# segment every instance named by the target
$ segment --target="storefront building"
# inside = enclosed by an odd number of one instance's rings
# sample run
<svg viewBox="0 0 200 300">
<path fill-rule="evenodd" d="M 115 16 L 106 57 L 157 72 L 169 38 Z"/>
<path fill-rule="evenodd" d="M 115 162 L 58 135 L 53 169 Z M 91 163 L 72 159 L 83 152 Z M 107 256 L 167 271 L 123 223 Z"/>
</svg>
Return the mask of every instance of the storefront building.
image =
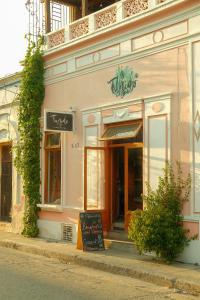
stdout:
<svg viewBox="0 0 200 300">
<path fill-rule="evenodd" d="M 54 119 L 59 122 L 56 113 L 67 112 L 73 116 L 73 131 L 63 132 L 46 130 L 46 116 L 42 121 L 43 138 L 41 153 L 41 189 L 42 201 L 39 221 L 40 233 L 42 237 L 61 239 L 70 239 L 76 243 L 79 212 L 84 210 L 101 212 L 105 236 L 109 231 L 117 229 L 127 231 L 131 211 L 144 208 L 140 194 L 145 193 L 146 181 L 155 189 L 167 161 L 181 163 L 185 176 L 190 173 L 192 177 L 191 199 L 184 207 L 184 226 L 190 229 L 190 235 L 199 234 L 200 204 L 199 157 L 200 145 L 200 115 L 199 111 L 200 99 L 200 64 L 199 60 L 200 46 L 200 2 L 195 0 L 167 0 L 163 1 L 149 0 L 123 0 L 78 20 L 58 31 L 47 33 L 47 47 L 44 54 L 46 73 L 45 86 L 46 90 L 42 115 L 46 115 L 48 111 L 55 112 Z M 200 263 L 200 243 L 199 238 L 188 246 L 180 259 L 189 262 Z"/>
<path fill-rule="evenodd" d="M 20 76 L 18 73 L 6 76 L 0 79 L 0 230 L 13 232 L 20 233 L 23 225 L 22 223 L 23 213 L 24 200 L 22 194 L 21 179 L 14 166 L 14 154 L 13 149 L 16 144 L 18 139 L 17 122 L 17 111 L 18 103 L 16 99 L 17 94 L 19 86 Z"/>
</svg>

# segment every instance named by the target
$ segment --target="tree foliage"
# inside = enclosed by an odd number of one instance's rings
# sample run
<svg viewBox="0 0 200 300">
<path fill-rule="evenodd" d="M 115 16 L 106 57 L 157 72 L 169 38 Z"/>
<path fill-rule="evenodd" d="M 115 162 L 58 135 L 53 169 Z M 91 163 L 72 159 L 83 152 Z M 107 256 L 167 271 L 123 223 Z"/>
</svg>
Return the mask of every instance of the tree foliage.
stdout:
<svg viewBox="0 0 200 300">
<path fill-rule="evenodd" d="M 182 171 L 179 164 L 177 164 L 177 174 L 175 177 L 172 167 L 168 164 L 164 170 L 164 176 L 159 178 L 158 187 L 156 191 L 153 191 L 150 186 L 147 186 L 147 195 L 143 197 L 145 208 L 143 211 L 139 210 L 133 212 L 129 227 L 129 238 L 134 241 L 140 254 L 142 253 L 154 251 L 157 256 L 169 262 L 174 260 L 183 250 L 185 246 L 189 243 L 188 232 L 189 231 L 183 228 L 183 217 L 182 213 L 183 203 L 189 199 L 191 182 L 190 174 L 184 181 Z"/>
<path fill-rule="evenodd" d="M 40 127 L 41 107 L 43 102 L 45 90 L 44 89 L 44 64 L 42 54 L 42 46 L 43 42 L 41 37 L 37 43 L 29 43 L 26 55 L 24 61 L 22 62 L 23 68 L 19 93 L 18 96 L 19 105 L 18 118 L 19 141 L 16 147 L 16 153 L 15 164 L 19 173 L 22 175 L 23 181 L 23 190 L 25 197 L 25 209 L 23 221 L 24 221 L 24 228 L 22 234 L 26 236 L 33 237 L 37 236 L 39 232 L 37 224 L 38 214 L 38 209 L 37 204 L 40 203 L 40 148 L 41 134 Z"/>
</svg>

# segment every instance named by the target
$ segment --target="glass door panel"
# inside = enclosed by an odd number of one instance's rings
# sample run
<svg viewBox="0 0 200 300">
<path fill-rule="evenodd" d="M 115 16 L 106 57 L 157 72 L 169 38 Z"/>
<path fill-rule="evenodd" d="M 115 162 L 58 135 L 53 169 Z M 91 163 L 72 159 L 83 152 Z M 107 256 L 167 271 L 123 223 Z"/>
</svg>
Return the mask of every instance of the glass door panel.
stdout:
<svg viewBox="0 0 200 300">
<path fill-rule="evenodd" d="M 101 210 L 105 209 L 105 149 L 103 148 L 97 147 L 99 148 L 91 147 L 92 148 L 87 147 L 86 149 L 85 158 L 85 210 Z"/>
<path fill-rule="evenodd" d="M 141 148 L 128 148 L 127 151 L 128 159 L 127 163 L 128 163 L 127 169 L 128 169 L 128 198 L 128 211 L 132 211 L 138 209 L 142 209 L 143 206 L 141 194 L 143 193 L 143 168 L 142 164 L 143 158 L 143 149 Z"/>
</svg>

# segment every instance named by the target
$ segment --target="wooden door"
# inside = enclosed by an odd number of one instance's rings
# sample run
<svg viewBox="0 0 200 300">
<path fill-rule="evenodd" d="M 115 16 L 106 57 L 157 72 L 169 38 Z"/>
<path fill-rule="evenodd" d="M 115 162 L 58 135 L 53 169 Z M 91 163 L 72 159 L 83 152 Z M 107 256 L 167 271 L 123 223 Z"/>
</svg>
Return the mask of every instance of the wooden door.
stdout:
<svg viewBox="0 0 200 300">
<path fill-rule="evenodd" d="M 125 226 L 126 230 L 127 230 L 131 214 L 131 212 L 137 209 L 143 209 L 143 204 L 141 195 L 143 192 L 143 151 L 142 144 L 139 143 L 134 145 L 125 147 Z"/>
<path fill-rule="evenodd" d="M 1 200 L 1 220 L 4 221 L 11 221 L 11 215 L 12 195 L 12 159 L 11 146 L 9 145 L 5 145 L 1 147 Z"/>
<path fill-rule="evenodd" d="M 108 157 L 109 153 L 107 148 L 103 147 L 85 147 L 84 150 L 84 211 L 96 211 L 101 212 L 104 232 L 110 230 L 110 205 L 108 202 L 108 188 L 109 184 L 108 169 Z"/>
<path fill-rule="evenodd" d="M 112 210 L 111 217 L 112 217 L 111 224 L 116 223 L 114 222 L 120 223 L 124 223 L 124 147 L 123 147 L 119 145 L 119 147 L 112 147 L 111 154 L 111 181 L 110 179 L 111 185 L 111 206 Z"/>
</svg>

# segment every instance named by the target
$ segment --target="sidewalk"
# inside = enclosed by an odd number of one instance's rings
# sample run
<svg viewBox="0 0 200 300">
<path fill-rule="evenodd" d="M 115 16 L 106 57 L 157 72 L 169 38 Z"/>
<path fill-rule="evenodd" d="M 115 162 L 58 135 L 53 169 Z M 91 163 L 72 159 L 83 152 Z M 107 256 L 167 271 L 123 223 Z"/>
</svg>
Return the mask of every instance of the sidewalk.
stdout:
<svg viewBox="0 0 200 300">
<path fill-rule="evenodd" d="M 156 284 L 182 290 L 192 294 L 200 294 L 200 266 L 180 263 L 175 263 L 171 265 L 167 265 L 156 261 L 149 256 L 140 256 L 136 254 L 126 253 L 118 250 L 110 249 L 104 251 L 94 252 L 85 252 L 76 249 L 75 245 L 59 242 L 51 242 L 41 239 L 31 239 L 11 233 L 1 232 L 0 230 L 0 246 L 14 249 L 25 252 L 57 259 L 63 263 L 73 263 L 102 270 L 108 272 L 122 275 L 136 278 Z"/>
</svg>

